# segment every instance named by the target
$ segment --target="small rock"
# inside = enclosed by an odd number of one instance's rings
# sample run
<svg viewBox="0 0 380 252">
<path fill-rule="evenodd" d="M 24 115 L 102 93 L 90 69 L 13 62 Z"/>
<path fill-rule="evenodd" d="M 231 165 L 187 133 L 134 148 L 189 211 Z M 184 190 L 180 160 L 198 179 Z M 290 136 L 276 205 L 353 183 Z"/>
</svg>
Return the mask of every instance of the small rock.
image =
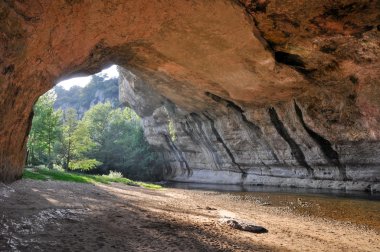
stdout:
<svg viewBox="0 0 380 252">
<path fill-rule="evenodd" d="M 256 233 L 266 233 L 269 231 L 263 227 L 254 225 L 241 222 L 239 223 L 238 221 L 234 220 L 227 220 L 226 224 L 235 229 L 236 229 L 249 232 Z"/>
<path fill-rule="evenodd" d="M 216 208 L 212 208 L 208 206 L 204 209 L 209 210 L 218 210 Z"/>
</svg>

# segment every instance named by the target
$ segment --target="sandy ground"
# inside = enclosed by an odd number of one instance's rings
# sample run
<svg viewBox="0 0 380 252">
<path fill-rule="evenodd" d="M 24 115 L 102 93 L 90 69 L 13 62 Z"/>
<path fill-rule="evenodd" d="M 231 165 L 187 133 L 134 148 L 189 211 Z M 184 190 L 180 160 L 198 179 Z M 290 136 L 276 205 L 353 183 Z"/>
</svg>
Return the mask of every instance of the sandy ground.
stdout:
<svg viewBox="0 0 380 252">
<path fill-rule="evenodd" d="M 0 184 L 0 251 L 380 251 L 380 235 L 377 231 L 341 222 L 312 217 L 303 217 L 280 207 L 266 206 L 253 201 L 243 201 L 218 192 L 191 191 L 180 189 L 172 189 L 152 190 L 118 184 L 106 185 L 96 185 L 51 181 L 43 182 L 28 180 L 22 180 L 7 186 Z M 233 229 L 224 224 L 224 220 L 233 218 L 257 224 L 266 228 L 270 232 L 263 234 L 255 234 Z"/>
</svg>

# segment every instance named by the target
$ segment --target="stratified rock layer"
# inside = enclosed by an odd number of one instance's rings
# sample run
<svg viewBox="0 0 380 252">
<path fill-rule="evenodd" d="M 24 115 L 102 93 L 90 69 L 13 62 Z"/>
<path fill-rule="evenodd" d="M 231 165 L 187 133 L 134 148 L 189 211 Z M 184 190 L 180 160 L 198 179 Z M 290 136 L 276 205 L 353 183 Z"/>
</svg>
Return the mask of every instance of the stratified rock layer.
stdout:
<svg viewBox="0 0 380 252">
<path fill-rule="evenodd" d="M 21 176 L 25 149 L 25 144 L 32 106 L 37 97 L 61 79 L 81 73 L 93 73 L 102 67 L 114 63 L 122 67 L 120 90 L 122 98 L 142 116 L 148 141 L 159 149 L 167 163 L 167 177 L 173 180 L 222 183 L 245 183 L 378 190 L 380 177 L 380 137 L 379 16 L 380 4 L 375 1 L 275 1 L 268 0 L 246 1 L 101 1 L 30 1 L 6 1 L 0 3 L 0 70 L 0 174 L 2 180 L 10 181 Z"/>
<path fill-rule="evenodd" d="M 304 118 L 303 110 L 295 100 L 268 108 L 257 108 L 247 112 L 232 102 L 208 93 L 208 95 L 216 104 L 201 112 L 188 112 L 179 108 L 164 97 L 159 95 L 143 81 L 128 71 L 121 69 L 120 85 L 121 93 L 121 99 L 138 112 L 143 118 L 145 134 L 148 140 L 163 156 L 167 163 L 166 175 L 168 179 L 176 181 L 210 183 L 233 184 L 277 185 L 284 186 L 379 191 L 380 170 L 376 159 L 380 152 L 380 144 L 375 141 L 352 141 L 332 143 L 307 125 Z"/>
</svg>

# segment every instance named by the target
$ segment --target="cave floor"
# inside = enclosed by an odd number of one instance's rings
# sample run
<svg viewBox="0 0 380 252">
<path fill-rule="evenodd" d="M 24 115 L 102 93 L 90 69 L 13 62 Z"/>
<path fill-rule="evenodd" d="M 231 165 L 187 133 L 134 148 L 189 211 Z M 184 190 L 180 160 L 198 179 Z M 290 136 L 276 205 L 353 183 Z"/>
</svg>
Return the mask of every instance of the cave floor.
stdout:
<svg viewBox="0 0 380 252">
<path fill-rule="evenodd" d="M 378 230 L 342 221 L 302 215 L 292 211 L 285 207 L 269 205 L 256 200 L 242 200 L 229 194 L 199 190 L 169 189 L 154 190 L 117 184 L 86 184 L 52 181 L 36 181 L 27 179 L 18 181 L 10 185 L 0 185 L 0 251 L 380 251 L 380 234 Z M 270 232 L 263 234 L 254 234 L 230 228 L 224 222 L 231 218 L 257 224 L 266 228 Z"/>
</svg>

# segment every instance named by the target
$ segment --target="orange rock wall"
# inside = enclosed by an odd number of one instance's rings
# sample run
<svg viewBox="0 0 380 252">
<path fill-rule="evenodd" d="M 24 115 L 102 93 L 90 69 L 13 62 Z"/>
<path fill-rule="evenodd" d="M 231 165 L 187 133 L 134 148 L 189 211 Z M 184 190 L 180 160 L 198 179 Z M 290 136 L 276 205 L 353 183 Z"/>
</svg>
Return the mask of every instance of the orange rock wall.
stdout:
<svg viewBox="0 0 380 252">
<path fill-rule="evenodd" d="M 354 153 L 356 146 L 365 146 L 367 142 L 372 144 L 366 151 L 366 159 L 373 167 L 371 173 L 376 178 L 379 169 L 376 156 L 380 134 L 379 31 L 379 4 L 375 1 L 275 1 L 268 0 L 246 1 L 219 0 L 215 1 L 134 1 L 68 0 L 64 1 L 30 0 L 21 1 L 7 0 L 0 3 L 0 181 L 13 181 L 21 176 L 24 162 L 26 137 L 30 124 L 32 107 L 37 98 L 60 80 L 82 74 L 94 73 L 111 64 L 117 64 L 134 73 L 154 92 L 168 101 L 182 112 L 172 120 L 179 120 L 187 114 L 201 114 L 210 110 L 211 117 L 231 115 L 225 105 L 232 104 L 243 112 L 245 120 L 256 123 L 264 135 L 276 134 L 290 154 L 298 165 L 300 161 L 289 143 L 280 128 L 284 127 L 291 137 L 313 132 L 330 143 L 332 149 L 336 152 L 336 143 L 349 143 L 349 153 Z M 312 137 L 309 148 L 320 148 L 319 140 Z M 309 147 L 299 138 L 295 142 L 301 149 Z M 270 122 L 278 126 L 265 127 Z M 208 119 L 201 117 L 201 124 Z M 243 127 L 236 122 L 235 128 Z M 294 103 L 299 107 L 298 115 Z M 233 133 L 233 127 L 226 130 Z M 356 162 L 354 156 L 350 162 Z"/>
</svg>

